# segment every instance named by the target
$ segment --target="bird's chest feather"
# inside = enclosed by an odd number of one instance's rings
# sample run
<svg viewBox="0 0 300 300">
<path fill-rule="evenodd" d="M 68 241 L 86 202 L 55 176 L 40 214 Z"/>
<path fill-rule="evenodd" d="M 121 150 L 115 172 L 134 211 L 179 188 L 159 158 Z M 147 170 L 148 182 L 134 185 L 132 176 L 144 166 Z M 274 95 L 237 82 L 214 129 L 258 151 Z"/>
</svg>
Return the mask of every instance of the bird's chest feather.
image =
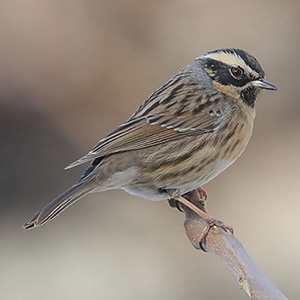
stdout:
<svg viewBox="0 0 300 300">
<path fill-rule="evenodd" d="M 160 190 L 178 190 L 182 194 L 186 193 L 207 183 L 231 165 L 242 153 L 246 147 L 252 133 L 254 113 L 250 112 L 239 116 L 234 116 L 226 121 L 222 126 L 219 131 L 205 135 L 165 144 L 147 151 L 141 155 L 138 165 L 121 171 L 110 178 L 110 184 L 107 185 L 114 189 L 117 186 L 132 194 L 153 200 L 159 200 L 166 199 L 166 195 L 162 194 Z"/>
</svg>

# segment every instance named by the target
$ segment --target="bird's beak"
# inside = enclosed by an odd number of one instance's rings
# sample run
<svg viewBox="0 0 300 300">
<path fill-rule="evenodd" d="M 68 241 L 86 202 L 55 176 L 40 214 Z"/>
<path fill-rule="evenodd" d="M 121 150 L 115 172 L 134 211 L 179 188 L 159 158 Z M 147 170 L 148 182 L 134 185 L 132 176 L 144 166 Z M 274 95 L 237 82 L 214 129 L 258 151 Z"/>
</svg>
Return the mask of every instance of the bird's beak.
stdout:
<svg viewBox="0 0 300 300">
<path fill-rule="evenodd" d="M 264 78 L 260 78 L 251 82 L 252 86 L 259 88 L 270 90 L 277 90 L 276 86 L 275 86 L 270 83 L 265 79 Z"/>
</svg>

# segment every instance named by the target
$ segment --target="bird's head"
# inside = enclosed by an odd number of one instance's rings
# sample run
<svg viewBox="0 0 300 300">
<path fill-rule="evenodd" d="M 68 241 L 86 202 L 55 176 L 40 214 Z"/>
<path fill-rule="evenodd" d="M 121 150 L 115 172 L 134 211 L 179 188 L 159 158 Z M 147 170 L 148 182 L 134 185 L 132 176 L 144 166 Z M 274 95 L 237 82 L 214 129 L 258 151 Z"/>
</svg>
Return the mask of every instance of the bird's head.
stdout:
<svg viewBox="0 0 300 300">
<path fill-rule="evenodd" d="M 254 107 L 256 97 L 261 89 L 276 90 L 277 88 L 265 79 L 265 74 L 261 66 L 254 56 L 251 55 L 245 51 L 238 49 L 221 49 L 206 53 L 201 58 L 203 66 L 206 72 L 211 79 L 214 86 L 218 91 L 237 100 L 241 100 L 251 107 Z"/>
</svg>

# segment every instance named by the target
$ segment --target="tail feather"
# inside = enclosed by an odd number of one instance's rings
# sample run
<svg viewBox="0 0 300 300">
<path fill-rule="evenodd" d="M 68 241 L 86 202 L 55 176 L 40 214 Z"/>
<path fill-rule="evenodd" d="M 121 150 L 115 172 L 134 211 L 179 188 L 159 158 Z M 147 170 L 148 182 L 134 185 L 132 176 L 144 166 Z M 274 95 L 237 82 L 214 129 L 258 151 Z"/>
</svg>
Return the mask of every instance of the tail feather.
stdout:
<svg viewBox="0 0 300 300">
<path fill-rule="evenodd" d="M 93 190 L 95 186 L 93 179 L 88 181 L 80 182 L 74 185 L 53 200 L 39 211 L 23 225 L 23 229 L 31 229 L 35 227 L 40 226 L 49 221 L 53 219 L 57 216 L 67 208 L 81 198 Z"/>
</svg>

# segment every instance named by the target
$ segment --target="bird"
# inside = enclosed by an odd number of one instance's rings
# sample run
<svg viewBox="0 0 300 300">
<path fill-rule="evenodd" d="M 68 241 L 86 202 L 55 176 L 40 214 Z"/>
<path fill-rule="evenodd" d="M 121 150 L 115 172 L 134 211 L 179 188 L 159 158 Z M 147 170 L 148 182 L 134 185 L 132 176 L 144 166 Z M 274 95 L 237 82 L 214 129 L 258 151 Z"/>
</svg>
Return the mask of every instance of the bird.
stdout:
<svg viewBox="0 0 300 300">
<path fill-rule="evenodd" d="M 53 219 L 72 204 L 89 193 L 121 188 L 131 194 L 151 200 L 176 200 L 191 208 L 211 223 L 219 226 L 218 222 L 210 222 L 212 218 L 204 211 L 198 209 L 184 198 L 185 194 L 195 190 L 205 192 L 202 187 L 231 165 L 244 151 L 252 134 L 256 100 L 261 89 L 278 90 L 275 86 L 267 81 L 265 74 L 260 64 L 254 56 L 243 50 L 234 48 L 225 48 L 208 52 L 198 57 L 176 74 L 148 97 L 128 120 L 102 139 L 84 156 L 66 167 L 68 169 L 86 163 L 91 163 L 78 181 L 40 210 L 22 226 L 25 230 L 40 226 Z"/>
</svg>

